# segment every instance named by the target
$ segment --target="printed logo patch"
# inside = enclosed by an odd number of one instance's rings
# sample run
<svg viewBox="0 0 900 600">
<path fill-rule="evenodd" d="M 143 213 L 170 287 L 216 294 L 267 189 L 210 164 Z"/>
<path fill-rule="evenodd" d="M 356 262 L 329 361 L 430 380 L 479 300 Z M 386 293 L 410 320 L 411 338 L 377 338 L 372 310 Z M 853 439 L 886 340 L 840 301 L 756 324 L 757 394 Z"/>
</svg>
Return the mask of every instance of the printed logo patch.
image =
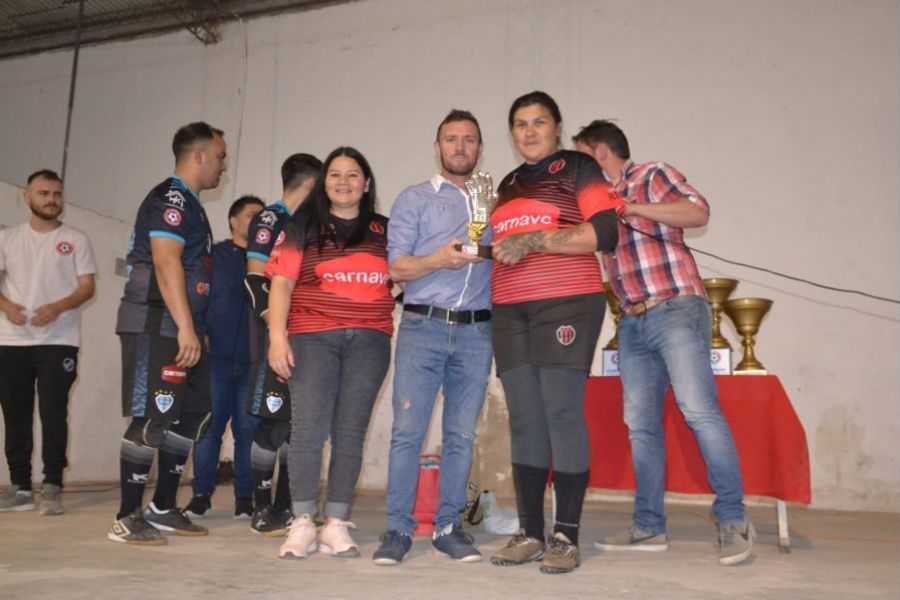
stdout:
<svg viewBox="0 0 900 600">
<path fill-rule="evenodd" d="M 163 366 L 161 370 L 161 380 L 178 385 L 179 385 L 185 382 L 187 374 L 186 370 L 176 365 L 175 364 Z"/>
<path fill-rule="evenodd" d="M 564 159 L 558 159 L 549 165 L 548 170 L 550 174 L 556 174 L 565 167 L 566 163 Z"/>
<path fill-rule="evenodd" d="M 576 331 L 574 327 L 570 325 L 562 325 L 556 329 L 556 336 L 557 340 L 561 345 L 568 346 L 574 342 L 576 337 Z"/>
<path fill-rule="evenodd" d="M 210 284 L 206 282 L 198 282 L 195 289 L 198 295 L 209 295 Z"/>
<path fill-rule="evenodd" d="M 129 480 L 132 483 L 142 484 L 146 484 L 148 480 L 148 474 L 131 473 Z"/>
<path fill-rule="evenodd" d="M 75 368 L 75 360 L 71 358 L 65 358 L 62 362 L 62 366 L 64 370 L 68 373 L 72 373 Z"/>
<path fill-rule="evenodd" d="M 64 256 L 68 256 L 72 254 L 74 250 L 74 246 L 69 242 L 63 241 L 56 244 L 56 251 L 59 255 Z"/>
<path fill-rule="evenodd" d="M 263 228 L 258 230 L 254 240 L 259 244 L 264 244 L 268 243 L 271 238 L 271 234 L 270 234 L 269 230 Z"/>
<path fill-rule="evenodd" d="M 260 223 L 270 227 L 274 225 L 277 220 L 277 218 L 274 212 L 270 210 L 264 210 L 259 216 Z"/>
<path fill-rule="evenodd" d="M 160 413 L 166 413 L 173 406 L 175 401 L 174 396 L 170 393 L 157 393 L 154 399 L 154 401 Z"/>
<path fill-rule="evenodd" d="M 369 229 L 373 232 L 379 234 L 384 234 L 385 230 L 382 224 L 373 220 L 370 224 Z"/>
<path fill-rule="evenodd" d="M 500 240 L 508 235 L 557 228 L 560 212 L 559 207 L 537 200 L 522 198 L 516 198 L 493 211 L 490 220 L 490 224 L 493 231 L 495 240 Z"/>
<path fill-rule="evenodd" d="M 316 274 L 322 282 L 321 286 L 322 290 L 356 302 L 372 302 L 388 294 L 389 277 L 386 259 L 367 253 L 359 253 L 326 261 L 316 266 Z"/>
<path fill-rule="evenodd" d="M 283 400 L 280 396 L 274 395 L 270 395 L 266 397 L 266 404 L 268 408 L 270 413 L 275 413 L 281 408 L 283 404 Z"/>
<path fill-rule="evenodd" d="M 180 225 L 182 221 L 182 216 L 180 211 L 173 208 L 168 208 L 164 213 L 164 219 L 167 224 L 174 227 Z"/>
<path fill-rule="evenodd" d="M 179 191 L 175 190 L 171 190 L 166 193 L 166 199 L 167 203 L 182 210 L 184 209 L 185 202 L 185 198 Z"/>
</svg>

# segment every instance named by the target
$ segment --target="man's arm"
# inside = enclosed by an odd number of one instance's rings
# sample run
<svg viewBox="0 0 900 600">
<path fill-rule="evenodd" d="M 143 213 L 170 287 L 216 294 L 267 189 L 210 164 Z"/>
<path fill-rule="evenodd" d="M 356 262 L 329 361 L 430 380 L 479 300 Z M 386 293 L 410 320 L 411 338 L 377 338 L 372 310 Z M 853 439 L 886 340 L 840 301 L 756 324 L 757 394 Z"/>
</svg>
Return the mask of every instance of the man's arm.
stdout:
<svg viewBox="0 0 900 600">
<path fill-rule="evenodd" d="M 389 266 L 389 272 L 392 280 L 397 283 L 415 280 L 441 269 L 451 269 L 456 270 L 473 263 L 482 262 L 481 258 L 456 250 L 455 246 L 463 242 L 455 238 L 432 253 L 424 256 L 409 255 L 398 256 Z"/>
<path fill-rule="evenodd" d="M 8 299 L 0 292 L 0 309 L 6 316 L 9 321 L 15 325 L 22 326 L 27 323 L 24 306 L 13 302 Z M 5 270 L 0 270 L 0 284 L 1 286 L 6 274 Z"/>
<path fill-rule="evenodd" d="M 683 228 L 701 227 L 707 224 L 709 216 L 706 210 L 697 204 L 687 199 L 680 199 L 668 202 L 644 204 L 625 203 L 624 216 L 637 216 L 672 227 Z"/>
<path fill-rule="evenodd" d="M 41 327 L 49 324 L 55 321 L 63 312 L 77 308 L 94 296 L 95 288 L 95 279 L 92 273 L 77 276 L 77 288 L 70 294 L 54 302 L 41 306 L 36 309 L 31 321 L 33 325 Z"/>
<path fill-rule="evenodd" d="M 151 237 L 151 251 L 155 274 L 162 297 L 178 328 L 177 336 L 179 351 L 175 359 L 178 366 L 189 368 L 195 365 L 201 357 L 201 343 L 195 332 L 186 286 L 186 278 L 182 261 L 183 245 L 177 240 L 165 237 Z"/>
</svg>

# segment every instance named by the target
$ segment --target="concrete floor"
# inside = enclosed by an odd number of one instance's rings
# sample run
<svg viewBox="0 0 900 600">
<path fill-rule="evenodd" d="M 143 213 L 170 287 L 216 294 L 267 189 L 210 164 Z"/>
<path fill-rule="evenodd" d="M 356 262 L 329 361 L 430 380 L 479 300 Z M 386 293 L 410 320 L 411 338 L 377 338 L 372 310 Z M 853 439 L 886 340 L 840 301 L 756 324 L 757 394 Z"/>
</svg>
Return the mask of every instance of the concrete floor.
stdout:
<svg viewBox="0 0 900 600">
<path fill-rule="evenodd" d="M 42 598 L 111 600 L 155 598 L 278 599 L 313 599 L 450 598 L 459 599 L 556 597 L 701 600 L 709 598 L 836 599 L 900 598 L 900 515 L 817 511 L 791 508 L 792 553 L 779 554 L 774 508 L 758 507 L 750 509 L 759 534 L 753 560 L 739 567 L 723 568 L 715 563 L 715 531 L 704 506 L 668 505 L 671 549 L 664 553 L 600 553 L 590 544 L 598 535 L 614 532 L 627 525 L 631 505 L 621 502 L 588 502 L 582 526 L 583 566 L 571 575 L 543 576 L 535 564 L 500 569 L 486 562 L 463 565 L 433 554 L 427 538 L 416 539 L 410 559 L 398 567 L 376 567 L 370 559 L 384 521 L 382 496 L 361 496 L 355 504 L 353 519 L 359 528 L 355 537 L 363 552 L 362 559 L 339 559 L 317 554 L 304 561 L 279 560 L 276 556 L 280 540 L 257 536 L 249 531 L 249 522 L 232 519 L 231 488 L 219 488 L 211 516 L 202 521 L 212 532 L 205 538 L 172 538 L 168 546 L 143 548 L 108 542 L 105 535 L 118 504 L 118 490 L 65 492 L 66 515 L 42 518 L 36 511 L 0 514 L 0 600 Z M 476 542 L 486 556 L 501 547 L 507 539 L 475 529 Z M 185 502 L 190 491 L 183 487 L 179 497 Z"/>
</svg>

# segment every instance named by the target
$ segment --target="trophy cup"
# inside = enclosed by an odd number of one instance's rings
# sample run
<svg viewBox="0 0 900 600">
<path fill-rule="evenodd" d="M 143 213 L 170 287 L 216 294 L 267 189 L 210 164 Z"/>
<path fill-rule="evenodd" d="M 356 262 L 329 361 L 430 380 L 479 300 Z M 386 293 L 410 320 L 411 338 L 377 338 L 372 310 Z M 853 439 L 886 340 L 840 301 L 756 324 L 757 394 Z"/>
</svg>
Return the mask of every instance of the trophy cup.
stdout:
<svg viewBox="0 0 900 600">
<path fill-rule="evenodd" d="M 467 199 L 470 215 L 470 220 L 468 224 L 468 244 L 457 244 L 456 249 L 463 252 L 483 258 L 492 258 L 492 246 L 481 245 L 481 239 L 486 228 L 497 197 L 493 187 L 491 175 L 485 172 L 479 171 L 470 176 L 465 182 L 468 193 Z"/>
<path fill-rule="evenodd" d="M 602 371 L 603 375 L 616 375 L 619 373 L 618 368 L 618 325 L 623 316 L 620 303 L 611 288 L 611 285 L 607 282 L 603 282 L 604 291 L 608 306 L 613 316 L 616 329 L 614 336 L 606 345 L 603 349 L 603 366 Z"/>
<path fill-rule="evenodd" d="M 701 280 L 706 290 L 711 310 L 712 323 L 711 338 L 711 360 L 714 373 L 719 374 L 731 374 L 732 350 L 730 343 L 721 335 L 720 328 L 722 316 L 723 305 L 738 284 L 737 280 L 725 278 L 709 278 Z"/>
<path fill-rule="evenodd" d="M 755 342 L 755 336 L 758 332 L 761 321 L 772 305 L 772 300 L 758 298 L 742 298 L 724 301 L 724 310 L 734 323 L 738 332 L 743 335 L 742 345 L 744 349 L 744 354 L 742 359 L 735 368 L 735 372 L 744 374 L 759 373 L 766 374 L 765 368 L 756 358 L 754 350 Z"/>
</svg>

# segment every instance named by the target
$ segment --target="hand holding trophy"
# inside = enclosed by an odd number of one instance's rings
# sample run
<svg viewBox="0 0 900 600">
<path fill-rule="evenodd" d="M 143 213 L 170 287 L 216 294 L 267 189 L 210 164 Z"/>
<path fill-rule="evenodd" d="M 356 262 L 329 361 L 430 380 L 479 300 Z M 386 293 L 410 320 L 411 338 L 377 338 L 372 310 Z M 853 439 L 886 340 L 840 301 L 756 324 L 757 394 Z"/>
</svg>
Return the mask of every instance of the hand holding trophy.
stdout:
<svg viewBox="0 0 900 600">
<path fill-rule="evenodd" d="M 492 250 L 490 246 L 480 245 L 483 234 L 488 224 L 490 215 L 493 209 L 497 196 L 493 188 L 492 178 L 489 173 L 478 171 L 470 176 L 465 182 L 468 193 L 467 199 L 470 216 L 468 227 L 468 233 L 469 243 L 464 245 L 458 245 L 457 250 L 483 258 L 491 258 Z"/>
</svg>

